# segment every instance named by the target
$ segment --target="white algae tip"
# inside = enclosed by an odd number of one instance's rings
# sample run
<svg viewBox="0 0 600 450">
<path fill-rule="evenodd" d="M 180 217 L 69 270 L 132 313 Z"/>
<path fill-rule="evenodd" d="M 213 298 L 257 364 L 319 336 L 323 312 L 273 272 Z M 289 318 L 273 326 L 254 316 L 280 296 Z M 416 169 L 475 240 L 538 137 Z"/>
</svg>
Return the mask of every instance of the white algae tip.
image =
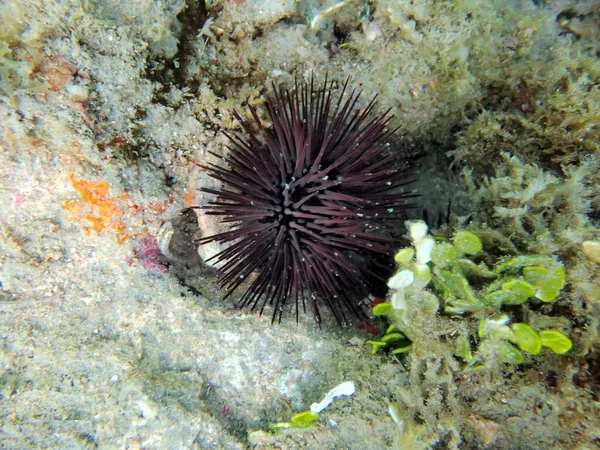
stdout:
<svg viewBox="0 0 600 450">
<path fill-rule="evenodd" d="M 591 260 L 595 262 L 600 264 L 600 241 L 591 241 L 587 240 L 589 241 L 584 241 L 581 245 L 582 250 L 585 255 Z"/>
</svg>

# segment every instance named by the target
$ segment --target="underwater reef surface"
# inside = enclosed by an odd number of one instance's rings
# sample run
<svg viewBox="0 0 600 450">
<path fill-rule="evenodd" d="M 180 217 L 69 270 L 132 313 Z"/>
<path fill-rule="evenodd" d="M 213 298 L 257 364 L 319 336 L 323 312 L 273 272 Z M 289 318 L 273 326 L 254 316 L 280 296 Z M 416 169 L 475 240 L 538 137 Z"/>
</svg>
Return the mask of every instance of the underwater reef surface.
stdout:
<svg viewBox="0 0 600 450">
<path fill-rule="evenodd" d="M 0 364 L 0 445 L 4 448 L 287 448 L 586 449 L 600 446 L 600 212 L 600 66 L 598 41 L 600 9 L 593 1 L 557 1 L 236 0 L 26 1 L 0 4 Z M 409 323 L 398 323 L 412 343 L 409 351 L 371 351 L 371 342 L 393 321 L 372 315 L 373 297 L 364 302 L 367 316 L 340 328 L 324 307 L 322 328 L 307 314 L 271 325 L 269 310 L 263 317 L 221 297 L 214 269 L 204 261 L 223 249 L 218 244 L 197 248 L 196 239 L 230 229 L 216 217 L 185 209 L 214 200 L 200 189 L 218 189 L 204 168 L 228 152 L 226 135 L 240 132 L 233 110 L 248 118 L 249 105 L 268 127 L 265 99 L 276 87 L 327 77 L 341 86 L 348 77 L 365 102 L 378 94 L 377 115 L 391 109 L 400 139 L 390 148 L 410 161 L 417 180 L 409 187 L 421 194 L 408 219 L 426 219 L 432 236 L 456 244 L 459 230 L 478 236 L 483 246 L 470 260 L 480 271 L 526 255 L 560 261 L 565 277 L 555 298 L 503 305 L 500 312 L 512 323 L 563 333 L 574 345 L 564 355 L 545 349 L 510 361 L 489 344 L 481 365 L 468 363 L 471 350 L 477 358 L 496 318 L 487 310 L 450 312 L 457 300 L 431 284 L 412 296 Z M 355 382 L 356 394 L 337 398 L 310 425 L 291 419 L 345 380 Z M 521 266 L 504 292 L 527 277 Z M 557 266 L 530 265 L 539 273 Z"/>
</svg>

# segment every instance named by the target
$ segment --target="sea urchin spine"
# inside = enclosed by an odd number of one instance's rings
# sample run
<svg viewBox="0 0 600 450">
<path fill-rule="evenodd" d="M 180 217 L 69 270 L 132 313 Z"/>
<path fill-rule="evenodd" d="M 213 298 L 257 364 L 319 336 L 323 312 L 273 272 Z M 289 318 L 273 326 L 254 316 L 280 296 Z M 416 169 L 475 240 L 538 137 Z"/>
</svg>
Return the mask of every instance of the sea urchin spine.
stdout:
<svg viewBox="0 0 600 450">
<path fill-rule="evenodd" d="M 208 165 L 208 174 L 223 183 L 223 188 L 217 190 L 204 188 L 204 192 L 216 195 L 216 200 L 203 207 L 207 214 L 223 216 L 222 222 L 233 224 L 230 231 L 202 238 L 200 244 L 216 241 L 230 245 L 212 258 L 219 264 L 220 285 L 229 295 L 255 274 L 240 300 L 240 306 L 260 307 L 261 315 L 266 305 L 273 306 L 273 318 L 281 318 L 286 304 L 293 300 L 298 318 L 300 304 L 305 311 L 307 300 L 312 304 L 316 318 L 320 322 L 318 302 L 323 300 L 340 323 L 346 323 L 345 309 L 358 314 L 360 301 L 368 295 L 374 280 L 385 278 L 381 257 L 390 260 L 397 245 L 398 222 L 408 206 L 406 200 L 414 195 L 403 193 L 401 186 L 408 184 L 408 166 L 389 148 L 396 131 L 386 129 L 392 117 L 388 112 L 372 118 L 376 98 L 359 110 L 359 92 L 347 93 L 347 80 L 337 101 L 333 101 L 334 82 L 316 88 L 312 79 L 309 85 L 297 83 L 291 91 L 274 88 L 274 95 L 265 102 L 272 127 L 265 128 L 254 109 L 250 109 L 253 120 L 247 121 L 234 111 L 234 115 L 241 124 L 245 135 L 226 135 L 230 141 L 228 156 L 215 155 L 224 165 Z"/>
</svg>

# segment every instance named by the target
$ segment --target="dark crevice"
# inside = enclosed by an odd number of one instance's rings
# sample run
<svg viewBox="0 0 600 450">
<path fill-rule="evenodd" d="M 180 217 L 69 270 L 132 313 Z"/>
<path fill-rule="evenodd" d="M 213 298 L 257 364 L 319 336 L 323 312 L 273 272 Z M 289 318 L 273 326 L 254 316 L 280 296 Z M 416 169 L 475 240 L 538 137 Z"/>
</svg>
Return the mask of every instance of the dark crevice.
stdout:
<svg viewBox="0 0 600 450">
<path fill-rule="evenodd" d="M 177 17 L 181 27 L 178 37 L 178 41 L 177 52 L 175 57 L 168 59 L 152 60 L 148 62 L 147 75 L 149 79 L 162 85 L 162 89 L 157 90 L 157 101 L 161 102 L 162 92 L 168 89 L 169 83 L 181 88 L 185 87 L 188 77 L 188 67 L 195 54 L 195 48 L 194 43 L 208 16 L 207 10 L 205 6 L 205 2 L 196 0 L 186 0 L 186 6 Z"/>
<path fill-rule="evenodd" d="M 190 57 L 194 55 L 194 42 L 199 32 L 207 19 L 207 12 L 204 1 L 192 0 L 186 0 L 186 7 L 177 17 L 181 24 L 181 30 L 179 38 L 177 57 L 179 61 L 179 66 L 173 68 L 173 75 L 175 83 L 180 87 L 184 86 L 187 78 L 187 68 L 190 61 Z"/>
</svg>

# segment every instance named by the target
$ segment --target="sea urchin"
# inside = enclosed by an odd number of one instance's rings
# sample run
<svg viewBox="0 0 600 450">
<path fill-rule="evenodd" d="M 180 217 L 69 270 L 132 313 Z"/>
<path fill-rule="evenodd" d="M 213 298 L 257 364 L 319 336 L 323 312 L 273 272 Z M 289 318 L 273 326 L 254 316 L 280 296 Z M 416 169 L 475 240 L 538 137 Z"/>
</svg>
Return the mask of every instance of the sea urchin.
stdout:
<svg viewBox="0 0 600 450">
<path fill-rule="evenodd" d="M 402 192 L 402 186 L 408 183 L 408 166 L 389 148 L 396 132 L 386 128 L 392 116 L 388 112 L 372 118 L 375 97 L 363 109 L 359 108 L 359 93 L 346 91 L 348 80 L 344 85 L 337 101 L 333 101 L 334 82 L 322 86 L 296 83 L 292 91 L 274 88 L 274 95 L 266 100 L 266 108 L 272 127 L 265 127 L 254 109 L 250 108 L 253 120 L 245 120 L 234 110 L 234 115 L 243 127 L 244 135 L 226 135 L 230 141 L 228 156 L 215 155 L 224 165 L 208 165 L 208 174 L 224 185 L 219 190 L 204 188 L 204 192 L 216 195 L 216 200 L 203 207 L 207 214 L 222 216 L 222 222 L 233 224 L 230 231 L 202 238 L 200 244 L 216 241 L 230 245 L 212 258 L 219 264 L 220 285 L 230 294 L 255 274 L 240 300 L 240 306 L 260 307 L 261 315 L 266 305 L 273 306 L 273 320 L 278 316 L 280 321 L 286 305 L 294 301 L 297 319 L 300 306 L 305 310 L 307 301 L 312 305 L 317 321 L 321 321 L 318 303 L 325 302 L 340 323 L 346 323 L 345 310 L 358 314 L 360 301 L 368 295 L 374 280 L 384 279 L 397 243 L 398 223 L 407 207 L 407 199 L 413 195 Z"/>
</svg>

